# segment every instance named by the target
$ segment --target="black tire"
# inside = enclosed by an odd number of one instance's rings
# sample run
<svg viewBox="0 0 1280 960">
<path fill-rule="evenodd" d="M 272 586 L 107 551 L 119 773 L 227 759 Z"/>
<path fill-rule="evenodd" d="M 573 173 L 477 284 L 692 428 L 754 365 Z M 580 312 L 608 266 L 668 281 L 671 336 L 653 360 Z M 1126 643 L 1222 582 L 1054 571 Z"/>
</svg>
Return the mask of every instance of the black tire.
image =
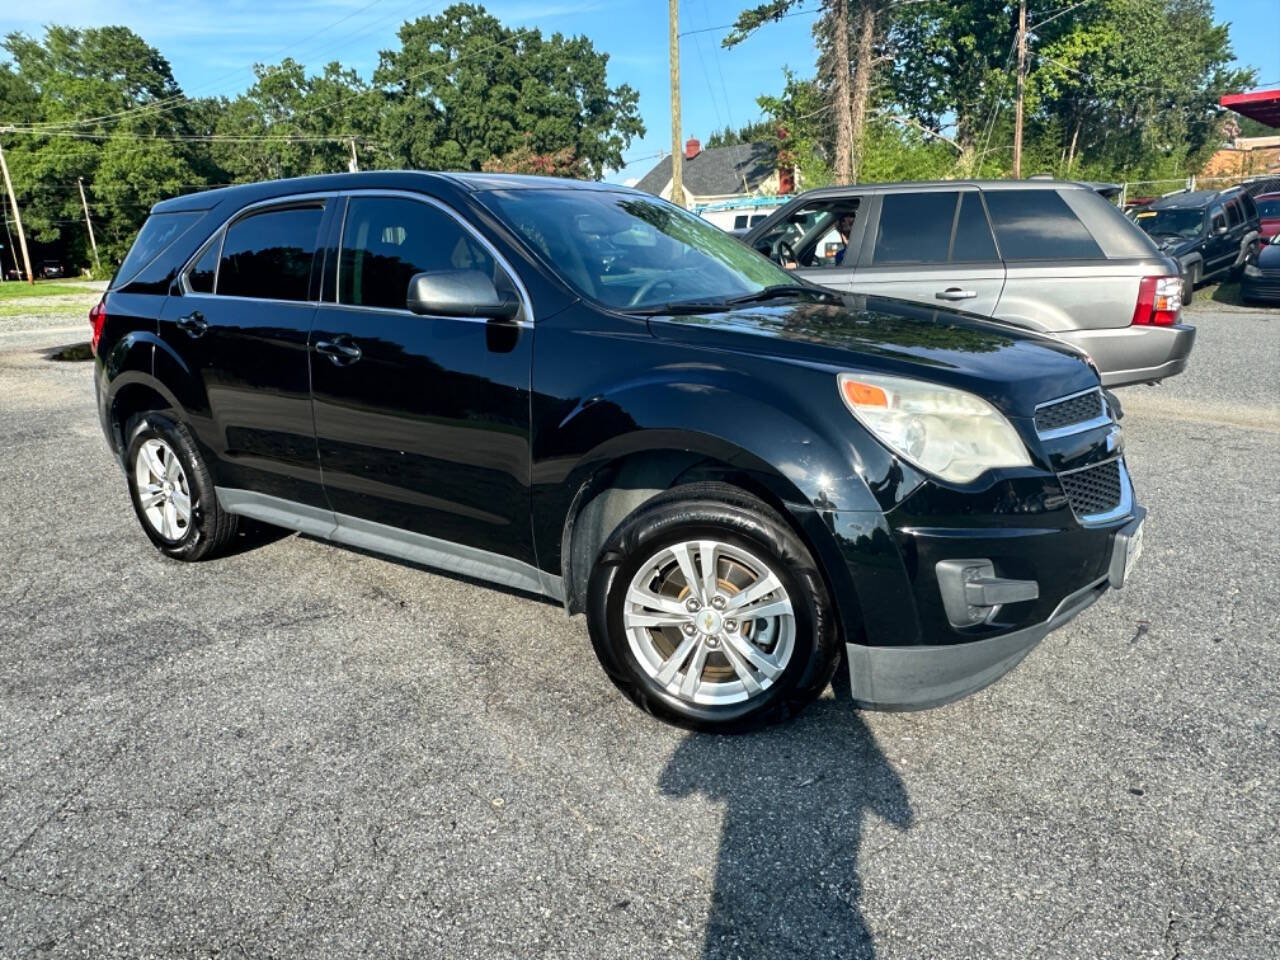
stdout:
<svg viewBox="0 0 1280 960">
<path fill-rule="evenodd" d="M 590 637 L 599 660 L 614 684 L 639 707 L 675 725 L 709 732 L 741 732 L 787 719 L 818 697 L 831 680 L 841 658 L 838 631 L 825 582 L 807 548 L 782 518 L 764 502 L 728 484 L 699 483 L 677 487 L 645 503 L 621 524 L 602 549 L 588 582 L 587 615 Z M 671 694 L 643 669 L 628 641 L 623 619 L 626 597 L 632 580 L 643 564 L 664 547 L 700 538 L 714 539 L 753 554 L 773 570 L 793 604 L 795 631 L 791 656 L 782 673 L 766 689 L 734 704 L 699 705 Z"/>
<path fill-rule="evenodd" d="M 215 556 L 235 537 L 239 518 L 222 510 L 217 501 L 212 478 L 189 429 L 167 412 L 148 411 L 132 417 L 126 426 L 126 474 L 131 499 L 140 524 L 155 546 L 168 557 L 184 561 L 197 561 Z M 190 521 L 177 538 L 165 537 L 146 517 L 137 486 L 136 463 L 143 444 L 150 439 L 159 439 L 175 452 L 185 475 L 190 497 L 191 511 Z"/>
<path fill-rule="evenodd" d="M 1196 287 L 1200 281 L 1201 264 L 1194 263 L 1189 266 L 1183 286 L 1183 295 L 1182 302 L 1184 306 L 1190 305 L 1193 301 Z"/>
</svg>

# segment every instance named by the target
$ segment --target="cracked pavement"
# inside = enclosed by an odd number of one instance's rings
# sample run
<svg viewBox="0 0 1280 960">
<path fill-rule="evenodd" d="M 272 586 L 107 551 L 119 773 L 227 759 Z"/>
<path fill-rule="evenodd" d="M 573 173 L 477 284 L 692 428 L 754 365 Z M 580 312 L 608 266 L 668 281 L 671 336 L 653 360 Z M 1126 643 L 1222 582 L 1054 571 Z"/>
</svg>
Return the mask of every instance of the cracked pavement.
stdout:
<svg viewBox="0 0 1280 960">
<path fill-rule="evenodd" d="M 89 364 L 48 362 L 41 350 L 84 338 L 86 304 L 67 314 L 9 318 L 0 349 L 0 957 L 343 957 L 556 958 L 1273 957 L 1280 938 L 1280 693 L 1280 312 L 1190 311 L 1200 332 L 1190 371 L 1160 387 L 1125 390 L 1127 458 L 1150 521 L 1135 580 L 1053 635 L 1005 680 L 961 703 L 917 714 L 856 714 L 841 684 L 792 724 L 743 738 L 699 737 L 660 725 L 620 698 L 597 667 L 582 622 L 551 605 L 295 535 L 256 529 L 225 559 L 189 566 L 162 559 L 139 529 L 94 417 Z"/>
</svg>

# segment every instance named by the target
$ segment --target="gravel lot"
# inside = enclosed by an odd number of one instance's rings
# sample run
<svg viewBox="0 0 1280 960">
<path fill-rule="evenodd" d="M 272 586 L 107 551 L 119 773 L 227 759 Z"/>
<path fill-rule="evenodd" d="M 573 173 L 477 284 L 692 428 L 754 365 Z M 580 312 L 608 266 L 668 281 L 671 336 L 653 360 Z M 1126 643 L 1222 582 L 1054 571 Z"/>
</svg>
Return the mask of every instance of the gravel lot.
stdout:
<svg viewBox="0 0 1280 960">
<path fill-rule="evenodd" d="M 1280 626 L 1280 311 L 1226 311 L 1199 300 L 1191 316 L 1201 329 L 1191 371 L 1161 387 L 1124 390 L 1129 463 L 1150 518 L 1136 580 L 1051 637 L 1008 678 L 967 701 L 917 715 L 856 714 L 836 691 L 790 726 L 738 739 L 688 735 L 650 720 L 622 700 L 597 668 L 582 623 L 553 606 L 304 538 L 257 531 L 234 556 L 190 567 L 161 558 L 140 532 L 92 411 L 90 364 L 49 362 L 42 349 L 85 339 L 87 302 L 0 323 L 0 957 L 129 957 L 769 958 L 866 957 L 1275 957 L 1280 937 Z"/>
</svg>

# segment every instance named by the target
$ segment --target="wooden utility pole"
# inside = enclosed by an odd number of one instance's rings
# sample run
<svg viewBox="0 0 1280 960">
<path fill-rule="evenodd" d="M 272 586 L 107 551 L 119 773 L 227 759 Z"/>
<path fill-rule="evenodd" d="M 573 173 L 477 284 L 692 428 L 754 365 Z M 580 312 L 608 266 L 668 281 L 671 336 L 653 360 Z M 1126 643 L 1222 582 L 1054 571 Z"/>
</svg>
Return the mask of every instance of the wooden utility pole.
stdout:
<svg viewBox="0 0 1280 960">
<path fill-rule="evenodd" d="M 86 224 L 94 258 L 95 268 L 100 271 L 100 263 L 96 241 L 93 230 L 82 178 L 78 177 L 77 179 L 86 221 Z"/>
<path fill-rule="evenodd" d="M 6 161 L 4 156 L 3 145 L 0 143 L 0 169 L 3 173 L 4 180 L 10 202 L 13 208 L 15 222 L 18 232 L 20 244 L 28 282 L 34 286 L 34 279 L 19 210 Z"/>
<path fill-rule="evenodd" d="M 356 151 L 356 147 L 354 138 L 349 139 L 351 157 L 349 163 L 349 172 L 355 173 L 359 171 L 358 159 Z"/>
<path fill-rule="evenodd" d="M 1017 37 L 1018 55 L 1016 104 L 1015 111 L 1015 129 L 1013 151 L 1013 176 L 1016 180 L 1021 178 L 1024 96 L 1027 39 L 1026 18 L 1026 0 L 1019 0 L 1019 21 Z"/>
<path fill-rule="evenodd" d="M 682 207 L 686 206 L 683 185 L 683 152 L 680 104 L 679 59 L 678 0 L 669 0 L 669 43 L 671 106 L 672 168 L 672 179 L 671 202 Z"/>
</svg>

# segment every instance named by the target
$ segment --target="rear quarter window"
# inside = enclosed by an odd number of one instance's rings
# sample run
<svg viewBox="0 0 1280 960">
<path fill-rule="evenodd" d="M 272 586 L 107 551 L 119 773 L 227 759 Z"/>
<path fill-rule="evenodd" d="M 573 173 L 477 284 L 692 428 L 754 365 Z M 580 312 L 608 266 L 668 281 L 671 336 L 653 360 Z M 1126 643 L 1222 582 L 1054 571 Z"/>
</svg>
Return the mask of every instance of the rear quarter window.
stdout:
<svg viewBox="0 0 1280 960">
<path fill-rule="evenodd" d="M 1102 259 L 1104 254 L 1089 232 L 1055 189 L 1039 190 L 991 190 L 986 192 L 986 202 L 1002 257 L 1005 261 Z"/>
<path fill-rule="evenodd" d="M 198 221 L 204 216 L 204 211 L 182 211 L 170 213 L 154 213 L 147 219 L 112 281 L 109 288 L 115 289 L 131 280 L 156 259 Z"/>
</svg>

